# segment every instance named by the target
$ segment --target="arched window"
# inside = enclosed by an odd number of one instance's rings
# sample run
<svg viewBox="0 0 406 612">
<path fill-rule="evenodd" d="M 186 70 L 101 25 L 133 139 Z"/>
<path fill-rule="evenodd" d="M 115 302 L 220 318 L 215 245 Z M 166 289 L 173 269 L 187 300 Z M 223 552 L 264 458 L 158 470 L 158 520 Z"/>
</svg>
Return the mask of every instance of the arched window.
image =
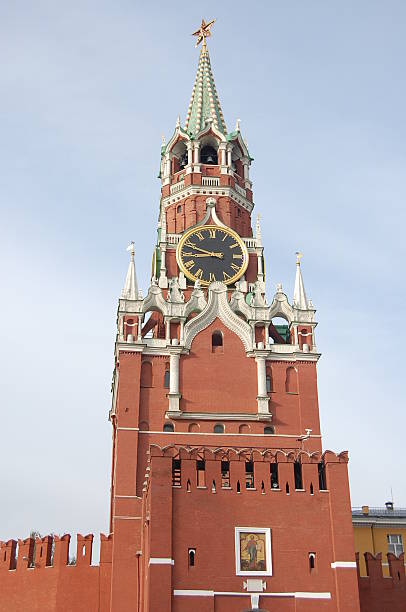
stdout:
<svg viewBox="0 0 406 612">
<path fill-rule="evenodd" d="M 311 571 L 315 569 L 315 565 L 316 555 L 315 553 L 309 553 L 309 570 Z"/>
<path fill-rule="evenodd" d="M 264 429 L 264 434 L 267 435 L 271 435 L 275 433 L 275 430 L 273 426 L 265 426 Z"/>
<path fill-rule="evenodd" d="M 240 434 L 244 434 L 249 433 L 250 429 L 249 425 L 245 424 L 243 424 L 239 426 L 239 432 Z"/>
<path fill-rule="evenodd" d="M 218 163 L 217 151 L 211 146 L 207 145 L 202 147 L 200 159 L 202 164 L 213 165 L 217 165 Z"/>
<path fill-rule="evenodd" d="M 199 424 L 195 423 L 190 423 L 188 427 L 188 432 L 198 432 L 200 428 Z"/>
<path fill-rule="evenodd" d="M 169 388 L 170 386 L 170 374 L 169 365 L 167 365 L 165 370 L 164 377 L 164 388 Z"/>
<path fill-rule="evenodd" d="M 141 366 L 141 387 L 152 387 L 152 363 L 147 361 L 144 361 Z"/>
<path fill-rule="evenodd" d="M 171 423 L 165 423 L 163 427 L 163 431 L 166 432 L 174 432 L 174 425 Z"/>
<path fill-rule="evenodd" d="M 285 391 L 289 393 L 293 393 L 297 394 L 298 392 L 298 387 L 297 372 L 295 368 L 293 367 L 288 367 L 286 371 L 285 387 Z"/>
<path fill-rule="evenodd" d="M 223 352 L 223 335 L 221 331 L 215 330 L 212 334 L 212 352 Z"/>
<path fill-rule="evenodd" d="M 273 390 L 272 371 L 270 367 L 267 367 L 266 370 L 266 389 L 267 393 L 271 393 Z"/>
<path fill-rule="evenodd" d="M 225 429 L 223 424 L 216 424 L 215 426 L 214 424 L 213 432 L 219 434 L 223 434 Z"/>
<path fill-rule="evenodd" d="M 189 549 L 188 552 L 188 561 L 189 567 L 193 567 L 195 565 L 195 561 L 196 549 Z"/>
<path fill-rule="evenodd" d="M 183 206 L 179 205 L 177 207 L 177 213 L 181 213 L 182 211 L 182 207 Z"/>
</svg>

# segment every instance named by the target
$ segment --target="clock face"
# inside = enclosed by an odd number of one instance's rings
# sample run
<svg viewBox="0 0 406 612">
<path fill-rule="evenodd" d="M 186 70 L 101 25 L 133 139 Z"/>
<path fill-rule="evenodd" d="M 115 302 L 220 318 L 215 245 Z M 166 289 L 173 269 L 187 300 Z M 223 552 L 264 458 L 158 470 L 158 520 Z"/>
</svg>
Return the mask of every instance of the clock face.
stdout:
<svg viewBox="0 0 406 612">
<path fill-rule="evenodd" d="M 177 262 L 182 271 L 192 281 L 200 280 L 201 284 L 206 286 L 215 281 L 221 281 L 228 285 L 232 284 L 243 275 L 248 265 L 248 252 L 244 243 L 238 235 L 230 229 L 211 225 L 204 225 L 187 231 L 182 237 L 177 248 Z"/>
</svg>

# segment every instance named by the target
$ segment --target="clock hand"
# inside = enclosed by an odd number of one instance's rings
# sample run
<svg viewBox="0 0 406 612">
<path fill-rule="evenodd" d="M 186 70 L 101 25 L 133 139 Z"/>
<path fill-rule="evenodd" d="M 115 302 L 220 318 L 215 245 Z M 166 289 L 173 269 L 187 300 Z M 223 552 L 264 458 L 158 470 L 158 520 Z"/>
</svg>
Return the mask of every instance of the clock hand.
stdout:
<svg viewBox="0 0 406 612">
<path fill-rule="evenodd" d="M 182 255 L 185 256 L 191 256 L 196 258 L 209 257 L 216 257 L 222 259 L 223 259 L 223 253 L 217 253 L 213 252 L 201 253 L 183 252 Z"/>
</svg>

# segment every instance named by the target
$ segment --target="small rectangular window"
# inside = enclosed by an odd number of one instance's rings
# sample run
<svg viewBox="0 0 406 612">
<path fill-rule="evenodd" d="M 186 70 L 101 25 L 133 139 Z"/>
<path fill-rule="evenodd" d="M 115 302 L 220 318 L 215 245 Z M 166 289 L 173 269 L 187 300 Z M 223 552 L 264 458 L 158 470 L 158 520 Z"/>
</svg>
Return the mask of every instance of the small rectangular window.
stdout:
<svg viewBox="0 0 406 612">
<path fill-rule="evenodd" d="M 173 459 L 172 462 L 172 485 L 175 486 L 181 486 L 181 460 L 177 459 Z"/>
<path fill-rule="evenodd" d="M 303 487 L 302 467 L 301 463 L 296 461 L 294 464 L 294 471 L 295 489 L 303 490 Z"/>
<path fill-rule="evenodd" d="M 195 566 L 196 549 L 194 548 L 189 548 L 188 551 L 188 566 L 191 567 Z"/>
<path fill-rule="evenodd" d="M 403 548 L 403 544 L 402 535 L 400 534 L 388 534 L 387 536 L 388 548 L 388 552 L 398 556 L 403 553 L 404 549 Z"/>
<path fill-rule="evenodd" d="M 197 460 L 196 463 L 197 486 L 200 487 L 204 487 L 205 485 L 205 461 L 203 460 Z"/>
<path fill-rule="evenodd" d="M 247 490 L 249 488 L 254 488 L 254 466 L 253 462 L 250 461 L 245 463 L 246 486 Z"/>
<path fill-rule="evenodd" d="M 226 488 L 230 487 L 230 465 L 228 461 L 221 461 L 221 470 L 222 488 Z"/>
<path fill-rule="evenodd" d="M 274 489 L 278 489 L 279 487 L 278 474 L 278 464 L 276 463 L 270 463 L 270 470 L 271 488 Z"/>
</svg>

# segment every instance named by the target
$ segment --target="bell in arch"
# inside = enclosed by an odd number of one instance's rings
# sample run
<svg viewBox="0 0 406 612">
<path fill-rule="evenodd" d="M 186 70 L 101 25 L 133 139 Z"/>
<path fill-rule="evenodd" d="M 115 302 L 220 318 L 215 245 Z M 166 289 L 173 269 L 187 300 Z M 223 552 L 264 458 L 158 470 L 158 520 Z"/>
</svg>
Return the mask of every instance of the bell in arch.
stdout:
<svg viewBox="0 0 406 612">
<path fill-rule="evenodd" d="M 218 162 L 217 157 L 217 151 L 212 147 L 213 146 L 207 145 L 202 148 L 201 155 L 201 163 L 209 165 L 217 165 Z"/>
</svg>

